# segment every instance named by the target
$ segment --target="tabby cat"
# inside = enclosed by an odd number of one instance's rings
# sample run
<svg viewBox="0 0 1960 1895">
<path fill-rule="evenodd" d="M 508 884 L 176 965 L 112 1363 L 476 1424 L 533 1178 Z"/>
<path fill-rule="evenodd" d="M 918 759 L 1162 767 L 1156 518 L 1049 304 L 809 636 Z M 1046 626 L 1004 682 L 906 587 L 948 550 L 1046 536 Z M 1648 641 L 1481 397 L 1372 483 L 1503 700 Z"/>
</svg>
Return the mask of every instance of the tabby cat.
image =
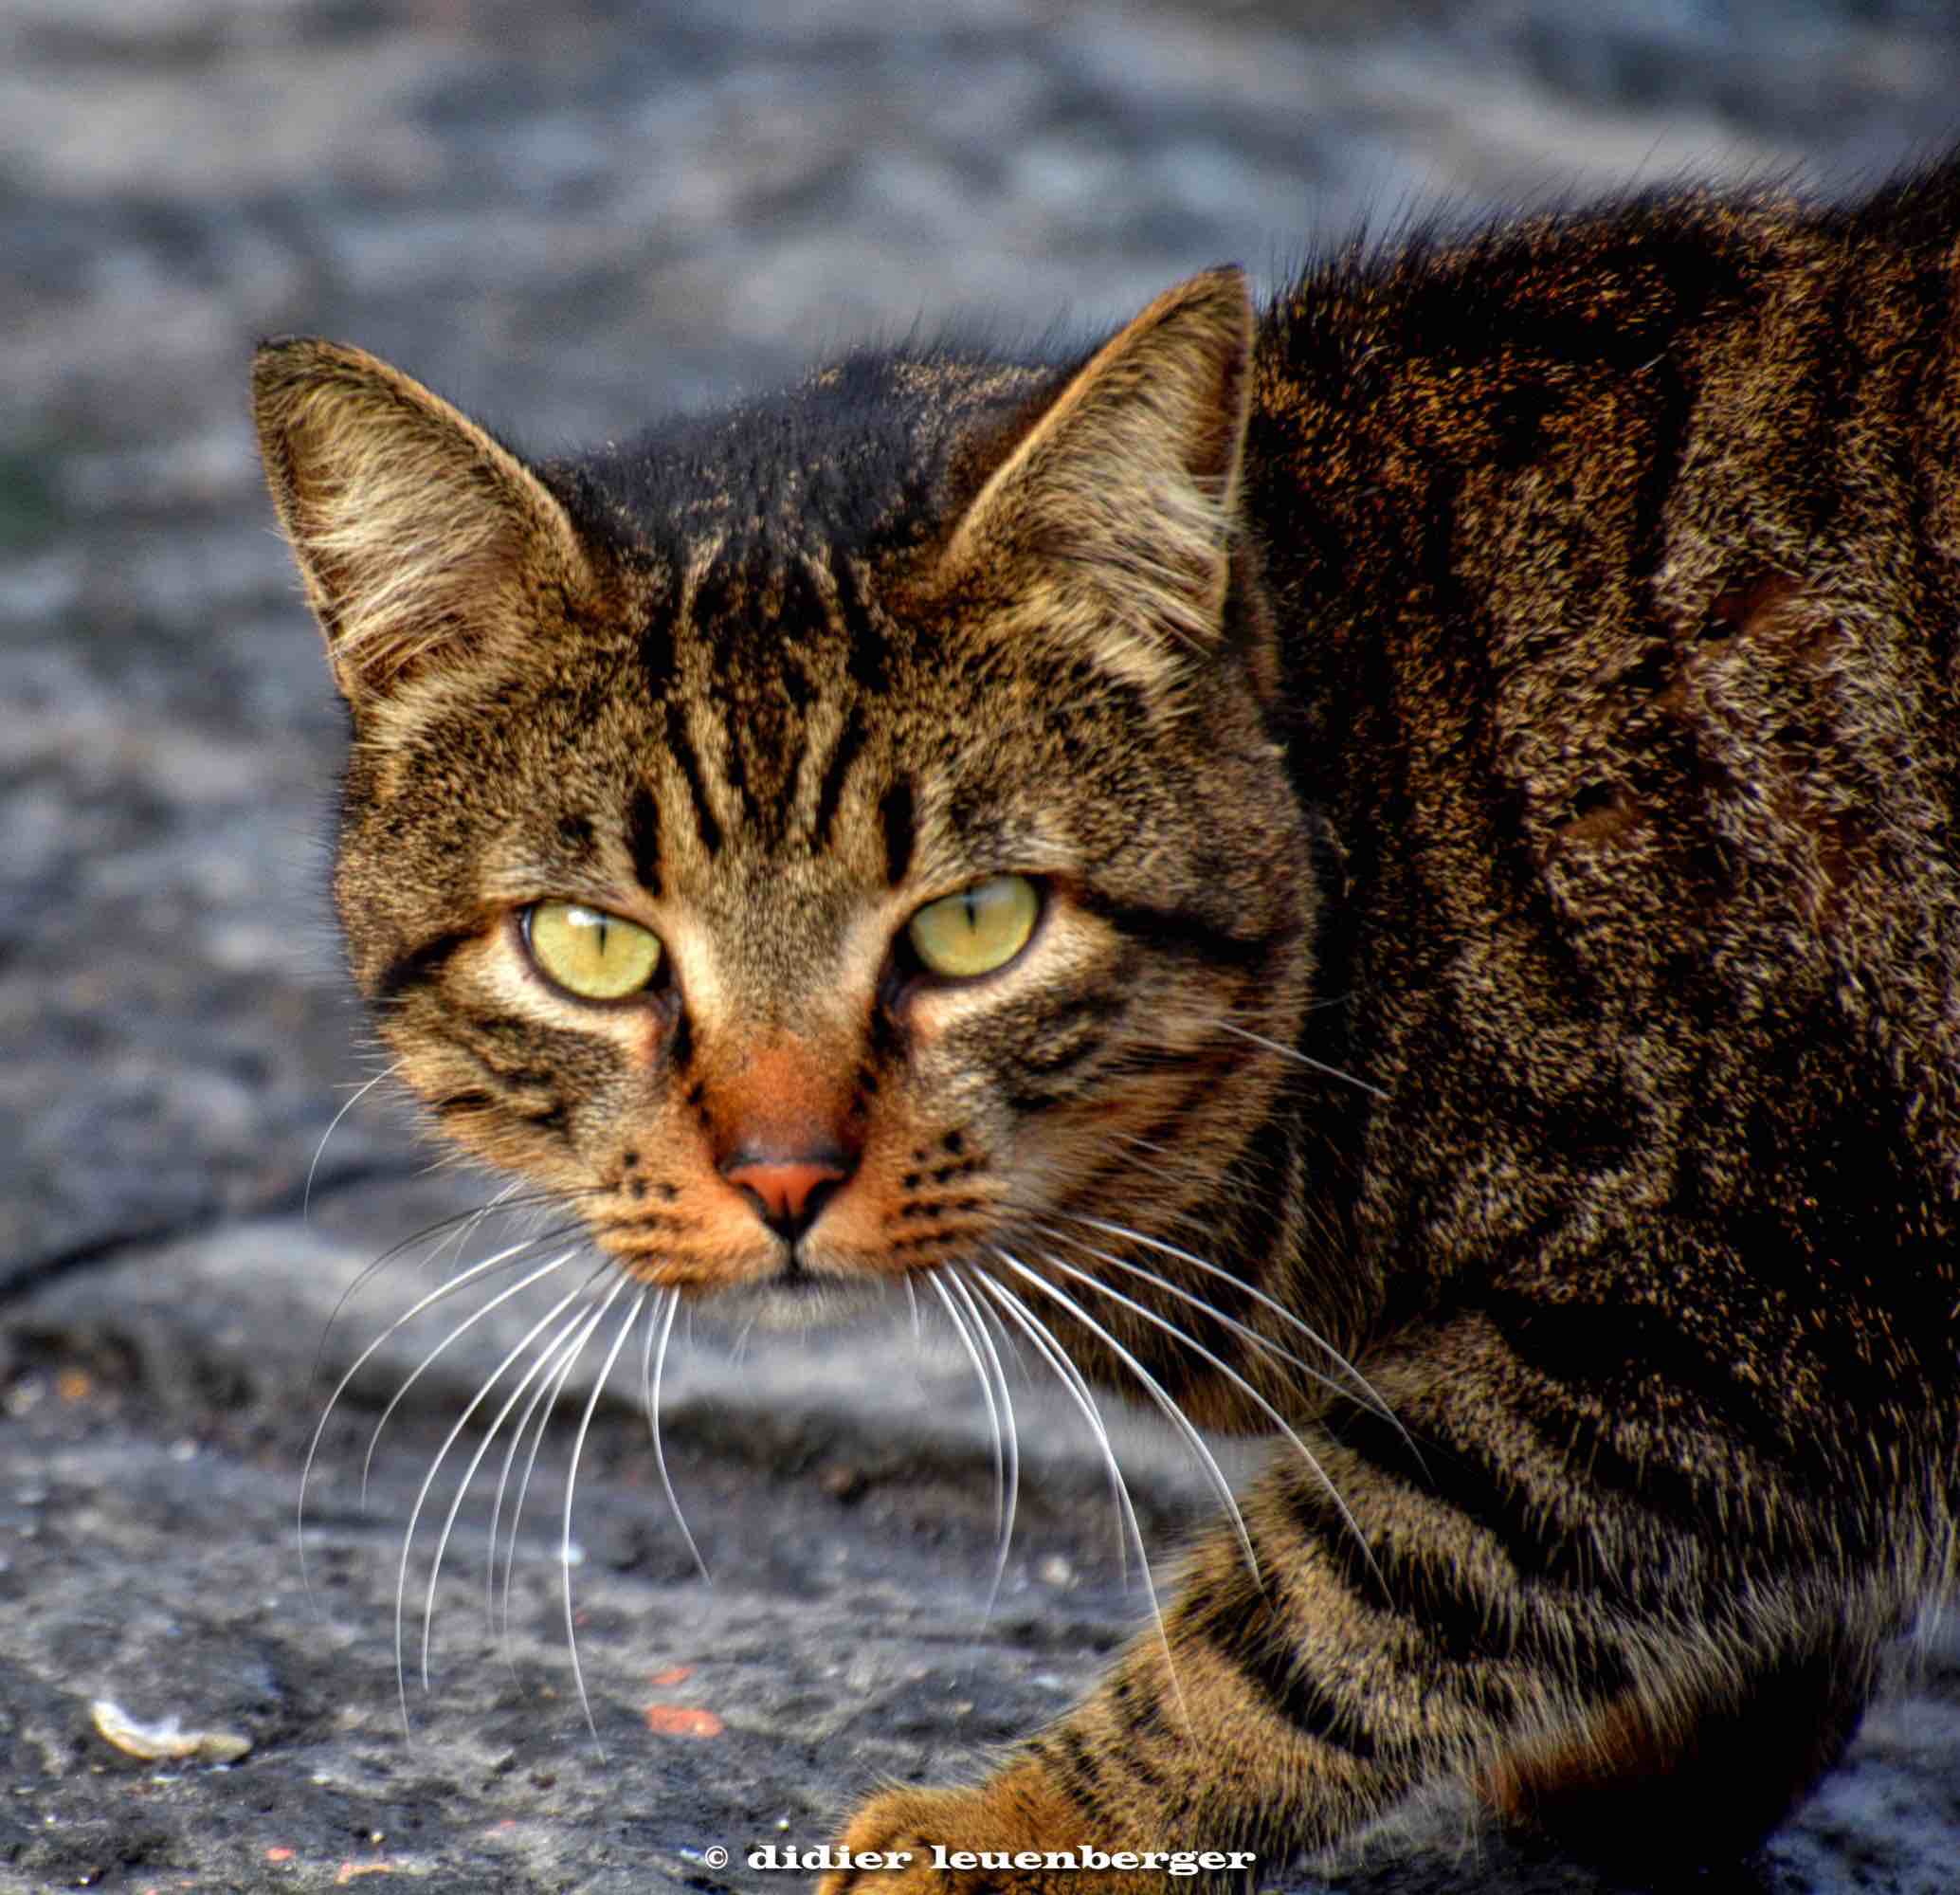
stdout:
<svg viewBox="0 0 1960 1895">
<path fill-rule="evenodd" d="M 943 1302 L 982 1360 L 1014 1341 L 1055 1373 L 1156 1394 L 1202 1427 L 1273 1431 L 1282 1449 L 1090 1698 L 969 1788 L 888 1788 L 847 1822 L 846 1846 L 914 1862 L 833 1871 L 832 1891 L 1102 1891 L 1167 1886 L 1163 1868 L 935 1867 L 954 1852 L 1256 1850 L 1263 1867 L 1341 1842 L 1421 1785 L 1445 1779 L 1595 1852 L 1743 1848 L 1782 1816 L 1849 1740 L 1888 1640 L 1953 1578 L 1960 1398 L 1960 160 L 1842 209 L 1689 191 L 1321 261 L 1260 313 L 1231 268 L 1177 286 L 1089 355 L 1055 363 L 946 346 L 856 354 L 793 388 L 567 462 L 531 463 L 398 371 L 317 339 L 267 343 L 254 383 L 265 468 L 353 721 L 335 887 L 354 971 L 402 1073 L 450 1139 L 569 1205 L 655 1317 L 683 1302 L 801 1318 L 844 1293 L 904 1284 Z"/>
</svg>

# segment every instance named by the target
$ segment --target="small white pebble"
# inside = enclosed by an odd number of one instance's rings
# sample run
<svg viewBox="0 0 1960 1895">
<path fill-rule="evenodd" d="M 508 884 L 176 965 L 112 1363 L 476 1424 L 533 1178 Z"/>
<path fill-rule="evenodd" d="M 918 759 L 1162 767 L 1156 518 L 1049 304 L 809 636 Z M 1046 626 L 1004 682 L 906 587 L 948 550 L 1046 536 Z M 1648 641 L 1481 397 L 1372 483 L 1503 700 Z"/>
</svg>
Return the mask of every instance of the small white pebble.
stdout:
<svg viewBox="0 0 1960 1895">
<path fill-rule="evenodd" d="M 175 1715 L 145 1724 L 110 1701 L 98 1699 L 91 1705 L 92 1718 L 100 1736 L 118 1750 L 144 1760 L 193 1760 L 215 1764 L 234 1762 L 252 1749 L 251 1739 L 240 1733 L 221 1730 L 185 1731 Z"/>
</svg>

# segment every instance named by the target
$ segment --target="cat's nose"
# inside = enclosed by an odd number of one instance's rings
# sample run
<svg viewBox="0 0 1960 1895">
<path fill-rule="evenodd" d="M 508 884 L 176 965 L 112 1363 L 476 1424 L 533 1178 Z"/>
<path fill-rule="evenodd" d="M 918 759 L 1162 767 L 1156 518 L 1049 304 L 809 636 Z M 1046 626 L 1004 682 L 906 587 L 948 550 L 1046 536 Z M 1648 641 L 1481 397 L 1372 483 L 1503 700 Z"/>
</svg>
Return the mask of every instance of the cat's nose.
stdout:
<svg viewBox="0 0 1960 1895">
<path fill-rule="evenodd" d="M 724 1178 L 751 1200 L 765 1222 L 786 1239 L 795 1241 L 813 1224 L 823 1206 L 850 1175 L 852 1164 L 842 1151 L 823 1151 L 784 1157 L 752 1152 L 737 1152 L 720 1168 Z"/>
</svg>

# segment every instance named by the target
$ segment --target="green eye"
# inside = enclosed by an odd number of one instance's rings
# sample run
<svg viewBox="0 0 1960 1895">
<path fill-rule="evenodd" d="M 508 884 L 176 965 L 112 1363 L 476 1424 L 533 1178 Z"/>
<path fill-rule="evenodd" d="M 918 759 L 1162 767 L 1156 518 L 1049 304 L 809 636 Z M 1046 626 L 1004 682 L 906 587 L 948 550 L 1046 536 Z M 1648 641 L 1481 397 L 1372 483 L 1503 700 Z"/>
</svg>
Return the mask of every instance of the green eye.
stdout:
<svg viewBox="0 0 1960 1895">
<path fill-rule="evenodd" d="M 546 902 L 530 908 L 524 922 L 524 936 L 535 963 L 551 980 L 578 997 L 593 1000 L 615 1000 L 644 989 L 659 969 L 663 952 L 657 937 L 638 924 L 604 911 L 564 902 Z"/>
<path fill-rule="evenodd" d="M 928 904 L 914 915 L 906 929 L 910 944 L 927 970 L 945 978 L 970 978 L 990 973 L 1014 958 L 1029 938 L 1039 913 L 1040 900 L 1034 883 L 1021 876 L 997 876 Z"/>
</svg>

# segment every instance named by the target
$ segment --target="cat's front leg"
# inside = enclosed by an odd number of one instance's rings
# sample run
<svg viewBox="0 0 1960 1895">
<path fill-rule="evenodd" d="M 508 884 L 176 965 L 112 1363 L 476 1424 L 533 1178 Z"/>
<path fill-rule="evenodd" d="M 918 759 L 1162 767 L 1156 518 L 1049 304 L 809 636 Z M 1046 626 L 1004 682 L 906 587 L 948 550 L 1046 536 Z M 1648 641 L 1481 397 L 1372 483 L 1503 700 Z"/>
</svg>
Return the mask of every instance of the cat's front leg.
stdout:
<svg viewBox="0 0 1960 1895">
<path fill-rule="evenodd" d="M 890 1789 L 872 1797 L 848 1823 L 841 1844 L 858 1862 L 875 1852 L 880 1865 L 835 1871 L 820 1885 L 824 1895 L 1157 1895 L 1168 1887 L 1239 1889 L 1260 1869 L 1351 1832 L 1398 1796 L 1424 1769 L 1423 1745 L 1376 1741 L 1364 1716 L 1342 1707 L 1356 1680 L 1344 1674 L 1340 1637 L 1316 1638 L 1314 1588 L 1285 1518 L 1289 1483 L 1270 1478 L 1244 1506 L 1261 1574 L 1254 1579 L 1237 1533 L 1222 1525 L 1189 1559 L 1162 1628 L 1141 1632 L 1087 1700 L 971 1788 Z M 1010 1860 L 1027 1855 L 1057 1858 L 1039 1867 Z M 912 1859 L 901 1870 L 885 1866 L 900 1851 Z"/>
<path fill-rule="evenodd" d="M 972 1789 L 886 1792 L 866 1803 L 844 1831 L 852 1851 L 911 1852 L 907 1868 L 834 1872 L 825 1895 L 1061 1895 L 1242 1886 L 1239 1869 L 1167 1870 L 1161 1857 L 1253 1851 L 1262 1871 L 1345 1842 L 1419 1785 L 1452 1779 L 1590 1852 L 1615 1857 L 1740 1851 L 1804 1793 L 1855 1727 L 1888 1610 L 1849 1570 L 1834 1579 L 1828 1518 L 1741 1443 L 1704 1425 L 1684 1444 L 1668 1409 L 1679 1396 L 1657 1376 L 1605 1408 L 1534 1373 L 1487 1320 L 1464 1318 L 1381 1381 L 1407 1428 L 1372 1410 L 1339 1419 L 1317 1469 L 1282 1457 L 1243 1504 L 1256 1573 L 1234 1531 L 1221 1526 L 1190 1559 L 1163 1626 L 1139 1634 L 1091 1697 Z M 1781 1555 L 1722 1526 L 1771 1505 L 1786 1540 Z M 1148 1869 L 1101 1868 L 1088 1850 L 1160 1856 Z M 1021 1868 L 1000 1856 L 1073 1852 L 1079 1867 Z M 951 1868 L 953 1856 L 992 1853 L 996 1866 Z"/>
</svg>

